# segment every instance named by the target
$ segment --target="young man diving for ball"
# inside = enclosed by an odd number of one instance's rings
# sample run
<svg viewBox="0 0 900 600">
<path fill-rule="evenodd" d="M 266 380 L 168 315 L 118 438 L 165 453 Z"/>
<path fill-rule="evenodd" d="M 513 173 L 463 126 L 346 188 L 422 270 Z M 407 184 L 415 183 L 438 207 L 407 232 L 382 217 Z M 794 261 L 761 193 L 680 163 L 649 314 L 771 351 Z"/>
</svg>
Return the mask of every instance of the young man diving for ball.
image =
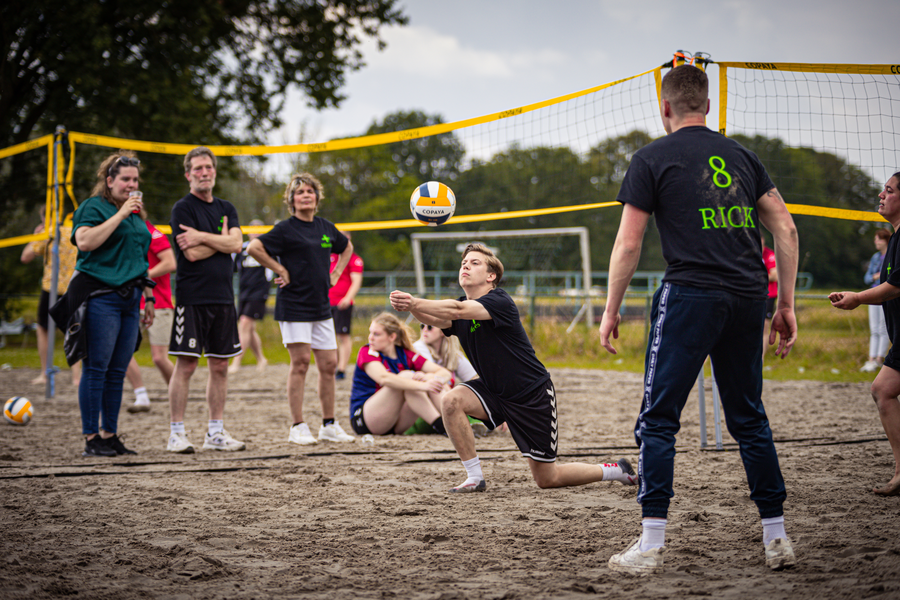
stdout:
<svg viewBox="0 0 900 600">
<path fill-rule="evenodd" d="M 446 336 L 456 335 L 480 377 L 458 385 L 443 397 L 441 407 L 444 426 L 467 472 L 467 478 L 462 484 L 450 489 L 451 493 L 485 491 L 486 484 L 475 448 L 474 437 L 467 416 L 481 420 L 491 430 L 505 422 L 522 455 L 526 458 L 535 481 L 540 488 L 549 488 L 580 485 L 603 480 L 615 480 L 627 485 L 636 485 L 637 477 L 631 465 L 624 458 L 613 464 L 556 463 L 558 432 L 555 390 L 548 372 L 538 359 L 521 323 L 515 303 L 503 289 L 497 287 L 503 275 L 503 263 L 483 244 L 469 244 L 463 252 L 458 282 L 466 294 L 457 300 L 424 300 L 400 291 L 393 291 L 390 296 L 392 307 L 399 312 L 408 311 L 422 323 L 440 328 Z"/>
</svg>

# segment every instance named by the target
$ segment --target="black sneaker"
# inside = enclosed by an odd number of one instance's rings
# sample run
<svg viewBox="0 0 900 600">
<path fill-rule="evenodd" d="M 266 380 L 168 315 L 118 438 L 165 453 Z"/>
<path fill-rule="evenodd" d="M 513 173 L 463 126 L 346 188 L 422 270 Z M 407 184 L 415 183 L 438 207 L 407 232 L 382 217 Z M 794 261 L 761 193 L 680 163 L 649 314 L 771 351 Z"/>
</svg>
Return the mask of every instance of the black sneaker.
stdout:
<svg viewBox="0 0 900 600">
<path fill-rule="evenodd" d="M 83 457 L 94 456 L 113 457 L 117 455 L 116 451 L 108 446 L 107 441 L 102 439 L 100 435 L 97 435 L 90 439 L 86 440 L 85 448 L 82 454 Z"/>
<path fill-rule="evenodd" d="M 137 455 L 137 452 L 129 449 L 124 445 L 118 436 L 115 434 L 111 437 L 103 440 L 107 447 L 113 451 L 117 455 Z"/>
<path fill-rule="evenodd" d="M 344 380 L 346 376 L 344 371 L 336 371 L 335 375 L 335 379 L 338 380 Z"/>
</svg>

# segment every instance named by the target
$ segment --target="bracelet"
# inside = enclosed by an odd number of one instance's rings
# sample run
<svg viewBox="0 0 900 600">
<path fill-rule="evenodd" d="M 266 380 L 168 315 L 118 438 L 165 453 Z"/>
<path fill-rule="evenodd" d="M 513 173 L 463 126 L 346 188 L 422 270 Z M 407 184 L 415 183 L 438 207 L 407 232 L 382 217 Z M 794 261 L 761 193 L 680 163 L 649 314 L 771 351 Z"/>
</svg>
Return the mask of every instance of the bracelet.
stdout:
<svg viewBox="0 0 900 600">
<path fill-rule="evenodd" d="M 155 297 L 151 297 L 144 297 L 145 303 L 147 302 L 155 304 Z"/>
</svg>

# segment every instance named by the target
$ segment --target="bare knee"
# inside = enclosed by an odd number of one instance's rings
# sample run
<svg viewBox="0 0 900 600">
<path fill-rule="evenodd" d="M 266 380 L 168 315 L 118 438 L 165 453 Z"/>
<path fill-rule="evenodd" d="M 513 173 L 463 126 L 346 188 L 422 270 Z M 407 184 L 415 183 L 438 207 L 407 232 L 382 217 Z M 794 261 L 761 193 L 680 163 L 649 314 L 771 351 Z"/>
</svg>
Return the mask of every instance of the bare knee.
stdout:
<svg viewBox="0 0 900 600">
<path fill-rule="evenodd" d="M 208 367 L 212 376 L 223 378 L 227 377 L 228 359 L 215 358 L 208 358 Z"/>
<path fill-rule="evenodd" d="M 198 360 L 187 360 L 183 358 L 179 358 L 176 362 L 176 370 L 182 377 L 189 378 L 194 374 L 198 364 Z"/>
<path fill-rule="evenodd" d="M 441 400 L 441 412 L 444 417 L 451 416 L 463 411 L 462 403 L 463 399 L 462 395 L 451 391 L 443 396 Z"/>
<path fill-rule="evenodd" d="M 291 374 L 296 375 L 305 376 L 309 370 L 310 362 L 307 358 L 307 360 L 291 361 L 290 368 Z"/>
<path fill-rule="evenodd" d="M 531 465 L 533 478 L 538 487 L 542 489 L 561 487 L 561 485 L 555 463 L 536 463 Z"/>
</svg>

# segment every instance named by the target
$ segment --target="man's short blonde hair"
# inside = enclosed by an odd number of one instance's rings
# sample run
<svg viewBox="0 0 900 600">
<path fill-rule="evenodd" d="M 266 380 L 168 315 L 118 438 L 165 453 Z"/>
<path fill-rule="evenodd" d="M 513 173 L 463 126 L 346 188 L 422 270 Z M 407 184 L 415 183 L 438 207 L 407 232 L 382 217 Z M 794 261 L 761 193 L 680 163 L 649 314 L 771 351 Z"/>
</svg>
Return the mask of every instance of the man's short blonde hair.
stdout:
<svg viewBox="0 0 900 600">
<path fill-rule="evenodd" d="M 192 166 L 191 162 L 193 158 L 200 156 L 207 156 L 211 159 L 213 168 L 217 168 L 217 159 L 213 152 L 207 147 L 200 146 L 191 150 L 185 155 L 183 163 L 185 173 L 189 172 Z"/>
<path fill-rule="evenodd" d="M 465 248 L 462 255 L 463 260 L 470 252 L 477 252 L 484 255 L 488 272 L 495 274 L 495 278 L 491 285 L 496 289 L 501 282 L 503 276 L 504 268 L 502 263 L 486 245 L 479 243 L 470 243 Z"/>
</svg>

